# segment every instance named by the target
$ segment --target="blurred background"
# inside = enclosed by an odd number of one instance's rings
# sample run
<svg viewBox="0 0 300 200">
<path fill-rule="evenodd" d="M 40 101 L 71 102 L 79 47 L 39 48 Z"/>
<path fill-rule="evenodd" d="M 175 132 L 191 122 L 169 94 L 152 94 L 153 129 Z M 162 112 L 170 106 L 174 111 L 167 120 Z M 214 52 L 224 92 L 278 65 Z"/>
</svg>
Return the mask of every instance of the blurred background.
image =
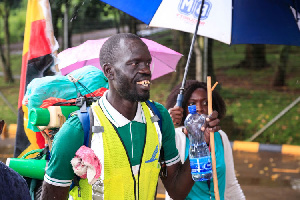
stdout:
<svg viewBox="0 0 300 200">
<path fill-rule="evenodd" d="M 227 107 L 227 115 L 221 123 L 222 128 L 228 135 L 230 141 L 240 140 L 258 142 L 262 144 L 287 145 L 300 145 L 300 108 L 299 104 L 300 86 L 300 47 L 296 46 L 253 44 L 228 45 L 211 39 L 198 36 L 195 43 L 187 78 L 206 82 L 206 76 L 212 76 L 212 84 L 218 82 L 217 89 L 225 100 Z M 192 39 L 192 34 L 174 30 L 149 27 L 136 19 L 98 0 L 50 0 L 54 33 L 59 45 L 59 52 L 70 47 L 76 46 L 90 39 L 98 39 L 122 32 L 131 32 L 160 43 L 184 55 L 177 66 L 176 71 L 154 80 L 151 86 L 151 99 L 164 104 L 171 88 L 182 81 L 184 70 Z M 16 129 L 21 68 L 22 64 L 22 54 L 27 4 L 27 0 L 1 0 L 0 6 L 0 118 L 6 122 L 0 141 L 8 141 L 5 145 L 11 149 L 0 149 L 1 159 L 4 163 L 6 157 L 12 157 Z M 280 189 L 285 183 L 291 187 L 292 181 L 296 182 L 296 192 L 291 199 L 299 197 L 300 156 L 285 158 L 281 155 L 274 154 L 270 155 L 249 154 L 245 155 L 235 152 L 238 160 L 235 164 L 239 166 L 239 174 L 248 169 L 254 168 L 252 162 L 258 162 L 262 160 L 269 161 L 268 164 L 259 166 L 254 173 L 260 176 L 268 176 L 268 182 L 262 182 L 257 179 L 244 179 L 244 183 L 251 184 L 271 185 L 279 178 L 275 175 L 267 172 L 277 158 L 278 163 L 293 163 L 293 171 L 287 171 L 288 175 L 282 177 L 277 185 Z M 264 199 L 275 199 L 270 197 Z"/>
<path fill-rule="evenodd" d="M 229 136 L 230 140 L 248 140 L 288 106 L 300 96 L 300 48 L 296 46 L 274 45 L 256 45 L 252 44 L 231 46 L 217 41 L 199 36 L 196 41 L 189 68 L 188 79 L 195 79 L 206 82 L 206 75 L 212 76 L 212 83 L 219 81 L 217 88 L 225 100 L 228 108 L 226 117 L 222 122 L 222 127 Z M 60 47 L 59 52 L 69 47 L 77 46 L 89 39 L 99 39 L 120 32 L 131 32 L 158 42 L 184 55 L 179 62 L 176 71 L 155 80 L 152 86 L 151 99 L 164 104 L 167 96 L 171 88 L 182 81 L 183 74 L 193 34 L 162 28 L 151 28 L 132 17 L 98 0 L 51 0 L 52 18 L 54 34 L 58 41 Z M 0 1 L 0 78 L 0 118 L 5 120 L 8 126 L 17 122 L 17 107 L 21 69 L 26 10 L 27 0 Z M 300 145 L 299 116 L 300 108 L 297 104 L 288 110 L 265 130 L 251 140 L 263 143 Z"/>
</svg>

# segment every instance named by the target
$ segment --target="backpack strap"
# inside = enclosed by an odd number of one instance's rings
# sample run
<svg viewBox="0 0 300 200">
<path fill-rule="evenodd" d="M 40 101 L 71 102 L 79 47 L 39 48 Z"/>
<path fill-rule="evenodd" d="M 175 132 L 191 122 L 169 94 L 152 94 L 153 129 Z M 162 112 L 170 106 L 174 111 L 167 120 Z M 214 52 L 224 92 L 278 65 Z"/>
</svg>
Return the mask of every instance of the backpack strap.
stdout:
<svg viewBox="0 0 300 200">
<path fill-rule="evenodd" d="M 82 110 L 78 110 L 74 112 L 78 117 L 82 125 L 84 133 L 84 142 L 83 144 L 88 147 L 91 147 L 91 142 L 93 130 L 94 120 L 94 118 L 92 110 L 90 107 L 86 107 L 86 111 Z M 76 186 L 78 186 L 78 196 L 81 196 L 81 193 L 79 183 L 80 177 L 76 175 L 75 174 L 70 187 L 70 191 Z M 91 127 L 93 128 L 90 128 Z"/>
<path fill-rule="evenodd" d="M 91 147 L 92 134 L 95 133 L 99 133 L 104 132 L 104 130 L 103 126 L 94 126 L 94 117 L 93 112 L 91 107 L 86 107 L 86 111 L 88 112 L 85 112 L 81 110 L 77 110 L 76 113 L 82 125 L 84 132 L 84 142 L 83 144 L 88 147 Z"/>
<path fill-rule="evenodd" d="M 82 125 L 84 133 L 84 142 L 83 144 L 88 147 L 92 146 L 91 145 L 92 134 L 94 129 L 94 118 L 92 110 L 90 107 L 86 107 L 86 112 L 79 110 L 75 111 L 77 112 L 77 115 Z"/>
<path fill-rule="evenodd" d="M 81 110 L 77 110 L 77 115 L 82 125 L 82 126 L 84 133 L 84 142 L 83 144 L 88 147 L 89 147 L 89 141 L 90 125 L 90 118 L 89 114 L 91 109 L 90 107 L 86 107 L 87 112 L 82 112 Z"/>
<path fill-rule="evenodd" d="M 152 122 L 158 122 L 160 128 L 162 131 L 162 117 L 160 113 L 156 107 L 153 101 L 147 100 L 146 103 L 151 110 L 153 111 L 154 115 L 155 116 L 151 117 Z"/>
<path fill-rule="evenodd" d="M 162 130 L 162 118 L 161 114 L 157 108 L 156 107 L 153 101 L 147 100 L 146 103 L 151 110 L 152 110 L 155 115 L 152 117 L 151 118 L 152 122 L 158 122 L 161 132 Z M 161 172 L 160 170 L 159 174 L 161 178 L 166 178 L 167 176 L 167 170 L 165 161 L 164 156 L 164 150 L 162 145 L 160 151 L 160 156 L 159 160 L 161 167 Z"/>
</svg>

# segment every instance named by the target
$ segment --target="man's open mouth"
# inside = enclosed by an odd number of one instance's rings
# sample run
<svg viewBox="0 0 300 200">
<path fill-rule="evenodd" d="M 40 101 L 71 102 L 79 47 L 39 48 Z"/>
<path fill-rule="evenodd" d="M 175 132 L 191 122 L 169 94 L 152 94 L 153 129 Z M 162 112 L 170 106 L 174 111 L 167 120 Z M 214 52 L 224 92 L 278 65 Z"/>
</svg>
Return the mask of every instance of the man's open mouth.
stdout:
<svg viewBox="0 0 300 200">
<path fill-rule="evenodd" d="M 136 83 L 143 86 L 149 86 L 150 85 L 150 81 L 148 80 L 143 80 Z"/>
</svg>

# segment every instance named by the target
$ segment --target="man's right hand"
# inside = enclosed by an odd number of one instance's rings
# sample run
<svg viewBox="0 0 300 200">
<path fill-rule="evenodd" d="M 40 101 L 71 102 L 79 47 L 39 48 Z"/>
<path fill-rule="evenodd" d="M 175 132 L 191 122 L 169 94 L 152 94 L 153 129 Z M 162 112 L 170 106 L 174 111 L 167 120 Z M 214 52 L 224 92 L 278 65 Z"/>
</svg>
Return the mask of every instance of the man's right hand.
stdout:
<svg viewBox="0 0 300 200">
<path fill-rule="evenodd" d="M 173 122 L 174 126 L 179 126 L 181 123 L 183 115 L 183 108 L 178 106 L 173 106 L 175 107 L 171 108 L 168 110 Z"/>
</svg>

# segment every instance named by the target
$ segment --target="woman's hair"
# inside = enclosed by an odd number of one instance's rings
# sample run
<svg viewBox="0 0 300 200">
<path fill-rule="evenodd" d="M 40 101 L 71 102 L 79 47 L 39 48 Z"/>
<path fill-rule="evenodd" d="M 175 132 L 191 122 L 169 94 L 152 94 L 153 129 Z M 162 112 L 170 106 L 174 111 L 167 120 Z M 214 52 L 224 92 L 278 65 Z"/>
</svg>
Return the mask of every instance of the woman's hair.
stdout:
<svg viewBox="0 0 300 200">
<path fill-rule="evenodd" d="M 185 84 L 185 85 L 184 95 L 182 103 L 182 107 L 184 110 L 181 125 L 183 125 L 183 122 L 187 115 L 186 110 L 187 104 L 192 94 L 196 89 L 201 88 L 207 91 L 207 88 L 206 83 L 197 81 L 198 80 L 187 80 Z M 216 90 L 212 90 L 212 106 L 214 111 L 215 109 L 218 113 L 218 117 L 220 120 L 225 116 L 226 112 L 226 106 L 224 100 Z M 166 104 L 166 108 L 169 109 L 174 107 L 176 103 L 177 99 L 177 97 L 180 92 L 181 83 L 179 84 L 173 88 L 167 99 Z"/>
</svg>

